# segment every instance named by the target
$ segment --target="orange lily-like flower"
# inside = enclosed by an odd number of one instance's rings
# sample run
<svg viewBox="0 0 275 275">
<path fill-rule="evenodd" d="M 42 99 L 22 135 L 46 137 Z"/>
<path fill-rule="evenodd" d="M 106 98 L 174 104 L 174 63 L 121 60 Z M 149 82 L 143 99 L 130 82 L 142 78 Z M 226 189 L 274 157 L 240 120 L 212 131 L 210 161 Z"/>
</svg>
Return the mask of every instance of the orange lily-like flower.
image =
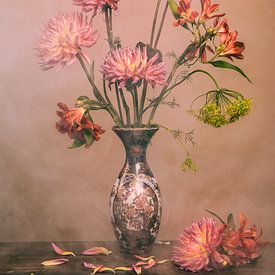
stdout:
<svg viewBox="0 0 275 275">
<path fill-rule="evenodd" d="M 248 263 L 260 256 L 259 251 L 259 247 L 265 243 L 259 241 L 261 234 L 257 237 L 257 229 L 254 224 L 250 229 L 246 229 L 247 224 L 247 219 L 245 215 L 241 213 L 239 216 L 240 221 L 240 225 L 239 229 L 235 230 L 235 226 L 231 227 L 226 226 L 222 235 L 222 239 L 221 244 L 223 248 L 229 256 L 231 266 L 232 265 L 239 265 Z"/>
<path fill-rule="evenodd" d="M 61 110 L 57 111 L 57 115 L 61 118 L 56 124 L 57 129 L 61 134 L 67 133 L 71 139 L 77 139 L 86 143 L 86 139 L 82 131 L 84 128 L 90 130 L 94 140 L 98 141 L 100 139 L 100 135 L 106 132 L 99 125 L 95 124 L 89 119 L 85 115 L 86 110 L 83 108 L 76 108 L 70 109 L 66 104 L 62 103 L 58 103 L 58 105 Z"/>
<path fill-rule="evenodd" d="M 211 0 L 201 0 L 202 12 L 202 13 L 199 20 L 200 23 L 203 23 L 208 20 L 212 18 L 219 17 L 221 17 L 225 15 L 225 13 L 216 14 L 212 14 L 215 13 L 217 10 L 218 12 L 219 4 L 213 4 L 212 5 Z"/>
<path fill-rule="evenodd" d="M 230 32 L 227 34 L 221 36 L 221 44 L 216 50 L 218 54 L 218 56 L 222 57 L 226 57 L 232 60 L 232 57 L 234 57 L 238 59 L 243 59 L 244 57 L 242 54 L 245 49 L 245 47 L 244 43 L 237 41 L 236 40 L 238 33 L 237 31 L 233 32 Z"/>
<path fill-rule="evenodd" d="M 227 23 L 227 19 L 225 19 L 221 21 L 219 17 L 217 17 L 214 22 L 214 33 L 222 36 L 228 34 L 229 30 L 229 27 Z"/>
<path fill-rule="evenodd" d="M 175 26 L 183 25 L 186 23 L 191 23 L 195 22 L 195 18 L 200 14 L 196 11 L 193 11 L 191 8 L 191 0 L 181 0 L 179 3 L 179 5 L 178 10 L 177 10 L 180 17 L 177 21 L 172 24 Z"/>
</svg>

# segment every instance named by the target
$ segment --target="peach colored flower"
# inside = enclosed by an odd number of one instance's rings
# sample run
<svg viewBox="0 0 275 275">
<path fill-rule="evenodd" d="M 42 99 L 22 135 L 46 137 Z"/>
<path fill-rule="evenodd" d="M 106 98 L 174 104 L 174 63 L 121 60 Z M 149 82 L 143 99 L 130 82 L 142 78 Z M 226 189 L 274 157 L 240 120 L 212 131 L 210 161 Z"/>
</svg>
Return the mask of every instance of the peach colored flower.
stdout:
<svg viewBox="0 0 275 275">
<path fill-rule="evenodd" d="M 89 58 L 82 52 L 82 47 L 92 47 L 97 41 L 99 36 L 96 31 L 94 31 L 92 23 L 88 18 L 83 16 L 83 14 L 75 13 L 69 14 L 59 13 L 56 17 L 52 19 L 47 23 L 41 37 L 37 41 L 35 49 L 37 58 L 42 69 L 47 70 L 55 67 L 58 70 L 62 68 L 66 65 L 70 65 L 76 61 L 76 55 L 79 54 L 89 62 Z"/>
<path fill-rule="evenodd" d="M 126 48 L 116 49 L 111 52 L 105 57 L 104 62 L 101 68 L 104 78 L 112 83 L 119 80 L 119 87 L 123 87 L 129 84 L 132 85 L 136 84 L 142 80 L 147 80 L 154 88 L 156 84 L 162 85 L 166 85 L 165 78 L 166 74 L 165 63 L 163 62 L 158 62 L 158 54 L 155 54 L 152 58 L 148 59 L 146 47 L 142 49 L 138 47 L 133 50 L 128 47 Z"/>
<path fill-rule="evenodd" d="M 214 22 L 214 30 L 215 34 L 222 35 L 220 36 L 227 35 L 229 31 L 229 27 L 227 23 L 227 19 L 225 19 L 221 21 L 220 22 L 220 17 L 217 17 Z"/>
<path fill-rule="evenodd" d="M 232 59 L 232 57 L 234 57 L 238 59 L 243 59 L 244 57 L 242 54 L 245 49 L 245 47 L 244 43 L 237 41 L 236 40 L 238 33 L 237 31 L 233 32 L 230 32 L 227 34 L 221 36 L 221 44 L 217 49 L 218 55 L 222 57 L 226 57 Z"/>
<path fill-rule="evenodd" d="M 260 242 L 260 236 L 257 235 L 257 229 L 254 224 L 250 229 L 246 229 L 248 223 L 245 215 L 241 213 L 239 216 L 240 221 L 240 225 L 239 229 L 235 230 L 235 226 L 233 227 L 226 226 L 222 234 L 222 238 L 221 245 L 228 255 L 230 259 L 230 264 L 236 266 L 248 263 L 253 260 L 260 256 L 259 251 L 260 245 L 261 247 L 263 243 Z"/>
<path fill-rule="evenodd" d="M 222 266 L 227 264 L 227 257 L 219 253 L 217 249 L 220 244 L 221 240 L 220 229 L 217 225 L 214 219 L 210 218 L 203 218 L 197 222 L 186 228 L 182 234 L 178 236 L 177 242 L 174 248 L 172 260 L 183 269 L 192 271 L 197 272 L 203 270 L 211 270 L 218 266 Z"/>
<path fill-rule="evenodd" d="M 179 5 L 178 10 L 177 10 L 180 17 L 180 18 L 176 20 L 177 21 L 172 24 L 175 26 L 183 25 L 186 23 L 191 23 L 195 22 L 195 18 L 200 14 L 196 11 L 193 11 L 191 8 L 191 0 L 181 0 L 179 3 Z"/>
<path fill-rule="evenodd" d="M 225 13 L 216 14 L 212 14 L 215 13 L 217 10 L 218 12 L 219 4 L 213 4 L 212 5 L 211 0 L 201 0 L 202 12 L 200 17 L 199 22 L 202 23 L 208 20 L 209 19 L 217 17 L 221 17 L 225 15 Z"/>
<path fill-rule="evenodd" d="M 110 9 L 117 10 L 118 8 L 118 1 L 120 0 L 73 0 L 73 4 L 82 7 L 82 11 L 85 12 L 93 12 L 95 16 L 99 9 L 99 11 L 103 11 L 106 6 L 112 8 Z"/>
<path fill-rule="evenodd" d="M 86 111 L 84 108 L 77 108 L 69 109 L 69 108 L 66 104 L 62 103 L 58 103 L 58 105 L 61 110 L 62 111 L 57 111 L 57 115 L 62 119 L 56 123 L 56 127 L 59 132 L 63 134 L 67 133 L 70 138 L 73 139 L 77 138 L 78 139 L 84 142 L 85 142 L 85 138 L 83 132 L 81 130 L 86 129 L 90 130 L 93 136 L 94 140 L 98 141 L 100 139 L 100 135 L 104 133 L 105 132 L 99 125 L 95 124 L 91 121 L 84 115 Z"/>
</svg>

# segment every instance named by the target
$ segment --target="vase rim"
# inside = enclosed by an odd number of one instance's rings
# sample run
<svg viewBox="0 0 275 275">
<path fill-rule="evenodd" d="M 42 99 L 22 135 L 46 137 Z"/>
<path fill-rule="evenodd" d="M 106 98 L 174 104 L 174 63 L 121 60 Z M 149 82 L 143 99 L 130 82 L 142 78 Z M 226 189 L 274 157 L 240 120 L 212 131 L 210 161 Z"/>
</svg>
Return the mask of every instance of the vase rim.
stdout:
<svg viewBox="0 0 275 275">
<path fill-rule="evenodd" d="M 118 130 L 119 131 L 145 131 L 158 130 L 160 127 L 157 125 L 147 126 L 147 125 L 143 127 L 123 127 L 113 126 L 112 129 L 114 131 Z"/>
</svg>

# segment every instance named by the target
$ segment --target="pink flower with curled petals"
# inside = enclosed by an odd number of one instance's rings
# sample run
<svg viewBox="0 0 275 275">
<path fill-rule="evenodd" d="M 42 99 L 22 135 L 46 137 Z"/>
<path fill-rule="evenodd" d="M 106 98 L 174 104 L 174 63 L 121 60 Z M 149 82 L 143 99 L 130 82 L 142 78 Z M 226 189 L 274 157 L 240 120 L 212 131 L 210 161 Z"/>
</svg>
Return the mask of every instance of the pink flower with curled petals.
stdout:
<svg viewBox="0 0 275 275">
<path fill-rule="evenodd" d="M 216 52 L 217 50 L 218 56 L 222 57 L 226 57 L 232 60 L 232 57 L 234 57 L 238 59 L 242 59 L 244 58 L 243 54 L 242 54 L 245 49 L 245 47 L 244 43 L 237 41 L 236 40 L 238 33 L 237 31 L 233 32 L 230 32 L 227 34 L 221 36 L 221 45 L 217 47 Z"/>
<path fill-rule="evenodd" d="M 157 53 L 151 58 L 149 60 L 146 47 L 145 46 L 142 50 L 139 46 L 132 50 L 130 47 L 124 48 L 116 49 L 111 52 L 105 57 L 104 62 L 101 68 L 104 78 L 112 83 L 119 80 L 119 87 L 121 88 L 129 84 L 134 85 L 138 83 L 139 81 L 144 80 L 148 81 L 154 88 L 157 84 L 162 85 L 166 84 L 165 80 L 166 72 L 165 63 L 161 61 L 160 63 L 158 60 L 159 57 Z"/>
<path fill-rule="evenodd" d="M 94 31 L 92 23 L 87 17 L 80 13 L 75 13 L 69 14 L 59 13 L 56 17 L 52 19 L 47 23 L 41 37 L 37 41 L 35 49 L 37 58 L 42 69 L 47 70 L 53 68 L 60 69 L 75 62 L 77 53 L 89 62 L 89 59 L 82 50 L 82 47 L 92 47 L 97 41 L 99 36 L 96 31 Z"/>
<path fill-rule="evenodd" d="M 93 13 L 95 16 L 98 11 L 103 11 L 104 9 L 104 8 L 108 7 L 114 10 L 117 10 L 118 8 L 118 1 L 120 0 L 73 0 L 73 4 L 82 7 L 82 11 L 85 12 L 93 12 Z"/>
<path fill-rule="evenodd" d="M 178 236 L 177 242 L 174 248 L 172 260 L 182 269 L 189 270 L 193 272 L 197 272 L 203 270 L 211 270 L 219 266 L 223 266 L 227 264 L 227 256 L 219 253 L 217 250 L 221 242 L 221 238 L 220 229 L 217 225 L 214 219 L 210 218 L 203 218 L 197 222 L 186 228 L 182 234 Z"/>
<path fill-rule="evenodd" d="M 178 11 L 179 17 L 176 22 L 173 23 L 174 26 L 184 25 L 186 23 L 191 23 L 195 22 L 195 18 L 200 14 L 196 11 L 193 11 L 191 8 L 191 0 L 181 0 L 179 3 Z"/>
<path fill-rule="evenodd" d="M 214 13 L 218 11 L 219 7 L 219 4 L 213 4 L 212 5 L 211 0 L 201 0 L 202 12 L 201 16 L 200 17 L 199 22 L 202 23 L 210 19 L 217 17 L 221 17 L 225 15 L 225 13 L 215 14 Z"/>
</svg>

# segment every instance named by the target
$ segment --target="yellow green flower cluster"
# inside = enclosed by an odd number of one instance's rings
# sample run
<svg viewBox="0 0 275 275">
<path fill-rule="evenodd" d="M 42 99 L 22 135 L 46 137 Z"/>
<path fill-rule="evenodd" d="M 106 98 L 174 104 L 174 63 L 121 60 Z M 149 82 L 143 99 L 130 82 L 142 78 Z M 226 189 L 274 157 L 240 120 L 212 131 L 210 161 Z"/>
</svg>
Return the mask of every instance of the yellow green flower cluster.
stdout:
<svg viewBox="0 0 275 275">
<path fill-rule="evenodd" d="M 227 107 L 226 111 L 230 118 L 229 119 L 231 123 L 236 121 L 240 118 L 246 115 L 250 112 L 252 103 L 252 100 L 250 99 L 245 99 L 243 100 L 238 100 L 227 106 Z"/>
<path fill-rule="evenodd" d="M 230 103 L 223 108 L 215 103 L 209 103 L 204 106 L 200 111 L 200 112 L 197 116 L 200 121 L 218 128 L 222 126 L 227 124 L 232 123 L 243 117 L 249 113 L 251 109 L 252 101 L 251 99 L 239 99 L 241 100 L 236 100 Z"/>
</svg>

